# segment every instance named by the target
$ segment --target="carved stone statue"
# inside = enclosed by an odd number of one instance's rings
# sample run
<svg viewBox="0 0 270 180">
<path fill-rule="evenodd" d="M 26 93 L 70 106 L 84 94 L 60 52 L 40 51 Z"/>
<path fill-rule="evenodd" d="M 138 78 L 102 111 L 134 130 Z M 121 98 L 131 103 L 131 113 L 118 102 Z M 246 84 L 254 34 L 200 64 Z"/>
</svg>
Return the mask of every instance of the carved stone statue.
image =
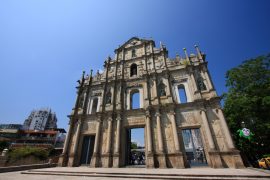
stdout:
<svg viewBox="0 0 270 180">
<path fill-rule="evenodd" d="M 195 71 L 195 74 L 197 86 L 200 91 L 206 90 L 206 87 L 204 83 L 204 80 L 201 75 L 198 71 Z"/>
<path fill-rule="evenodd" d="M 161 82 L 158 87 L 159 91 L 159 95 L 162 96 L 166 96 L 166 88 L 165 90 L 166 86 L 162 83 L 164 82 Z"/>
<path fill-rule="evenodd" d="M 106 97 L 106 104 L 111 104 L 111 92 L 109 92 L 111 91 L 107 92 Z"/>
<path fill-rule="evenodd" d="M 206 87 L 203 81 L 202 77 L 201 77 L 197 79 L 197 85 L 199 90 L 202 91 L 202 90 L 206 90 Z"/>
</svg>

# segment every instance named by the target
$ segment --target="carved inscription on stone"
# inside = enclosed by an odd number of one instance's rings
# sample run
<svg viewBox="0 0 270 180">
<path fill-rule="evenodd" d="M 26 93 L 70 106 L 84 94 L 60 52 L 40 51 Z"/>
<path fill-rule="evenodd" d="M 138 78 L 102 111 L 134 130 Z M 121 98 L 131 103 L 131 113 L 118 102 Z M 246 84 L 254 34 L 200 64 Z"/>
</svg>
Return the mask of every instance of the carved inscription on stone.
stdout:
<svg viewBox="0 0 270 180">
<path fill-rule="evenodd" d="M 126 122 L 125 120 L 125 125 L 131 126 L 136 125 L 144 125 L 145 123 L 145 119 L 143 118 L 136 118 L 132 117 L 134 118 L 128 118 Z"/>
<path fill-rule="evenodd" d="M 87 122 L 83 124 L 83 131 L 89 133 L 95 133 L 96 129 L 96 123 L 94 122 Z"/>
<path fill-rule="evenodd" d="M 182 113 L 183 117 L 183 119 L 182 123 L 185 124 L 189 125 L 193 125 L 198 123 L 194 116 L 194 113 L 190 112 L 186 112 L 188 113 Z"/>
<path fill-rule="evenodd" d="M 133 83 L 129 83 L 128 86 L 128 87 L 132 88 L 133 87 L 142 87 L 142 85 L 141 84 L 136 82 L 131 82 Z"/>
</svg>

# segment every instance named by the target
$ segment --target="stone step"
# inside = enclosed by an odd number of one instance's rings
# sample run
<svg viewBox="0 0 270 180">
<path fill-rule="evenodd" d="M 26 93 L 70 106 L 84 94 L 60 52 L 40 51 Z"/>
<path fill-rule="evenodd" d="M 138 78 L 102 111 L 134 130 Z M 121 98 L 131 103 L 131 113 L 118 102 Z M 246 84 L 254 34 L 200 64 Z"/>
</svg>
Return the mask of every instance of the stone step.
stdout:
<svg viewBox="0 0 270 180">
<path fill-rule="evenodd" d="M 145 179 L 170 179 L 174 180 L 177 179 L 182 180 L 186 179 L 191 180 L 209 180 L 213 179 L 232 180 L 240 180 L 244 179 L 251 180 L 258 180 L 258 179 L 262 180 L 266 179 L 270 180 L 270 176 L 246 175 L 202 175 L 182 174 L 158 174 L 148 173 L 150 174 L 142 173 L 117 173 L 97 172 L 80 172 L 60 171 L 46 171 L 30 170 L 32 171 L 21 172 L 22 174 L 41 175 L 49 175 L 66 176 L 70 176 L 91 177 L 96 177 L 117 178 L 131 178 L 136 179 L 134 178 Z"/>
</svg>

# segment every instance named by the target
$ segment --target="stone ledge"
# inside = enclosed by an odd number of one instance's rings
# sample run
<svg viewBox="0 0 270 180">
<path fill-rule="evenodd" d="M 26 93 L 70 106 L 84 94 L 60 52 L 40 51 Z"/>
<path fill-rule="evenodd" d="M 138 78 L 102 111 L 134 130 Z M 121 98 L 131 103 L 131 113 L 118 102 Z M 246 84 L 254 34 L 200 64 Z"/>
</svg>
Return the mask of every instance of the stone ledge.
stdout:
<svg viewBox="0 0 270 180">
<path fill-rule="evenodd" d="M 58 165 L 55 163 L 47 163 L 45 164 L 39 164 L 25 165 L 17 166 L 1 167 L 0 169 L 0 173 L 8 172 L 17 171 L 28 170 L 33 169 L 46 168 L 55 167 Z"/>
</svg>

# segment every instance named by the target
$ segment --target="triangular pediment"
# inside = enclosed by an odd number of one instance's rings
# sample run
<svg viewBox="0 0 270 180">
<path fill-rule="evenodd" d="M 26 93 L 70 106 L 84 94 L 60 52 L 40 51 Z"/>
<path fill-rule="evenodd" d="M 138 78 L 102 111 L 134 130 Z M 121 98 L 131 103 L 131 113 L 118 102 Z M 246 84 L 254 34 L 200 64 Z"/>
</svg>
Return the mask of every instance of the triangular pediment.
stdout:
<svg viewBox="0 0 270 180">
<path fill-rule="evenodd" d="M 135 46 L 136 46 L 140 45 L 146 41 L 153 41 L 151 40 L 142 39 L 135 37 L 133 37 L 131 38 L 118 48 L 116 49 L 129 48 Z"/>
</svg>

